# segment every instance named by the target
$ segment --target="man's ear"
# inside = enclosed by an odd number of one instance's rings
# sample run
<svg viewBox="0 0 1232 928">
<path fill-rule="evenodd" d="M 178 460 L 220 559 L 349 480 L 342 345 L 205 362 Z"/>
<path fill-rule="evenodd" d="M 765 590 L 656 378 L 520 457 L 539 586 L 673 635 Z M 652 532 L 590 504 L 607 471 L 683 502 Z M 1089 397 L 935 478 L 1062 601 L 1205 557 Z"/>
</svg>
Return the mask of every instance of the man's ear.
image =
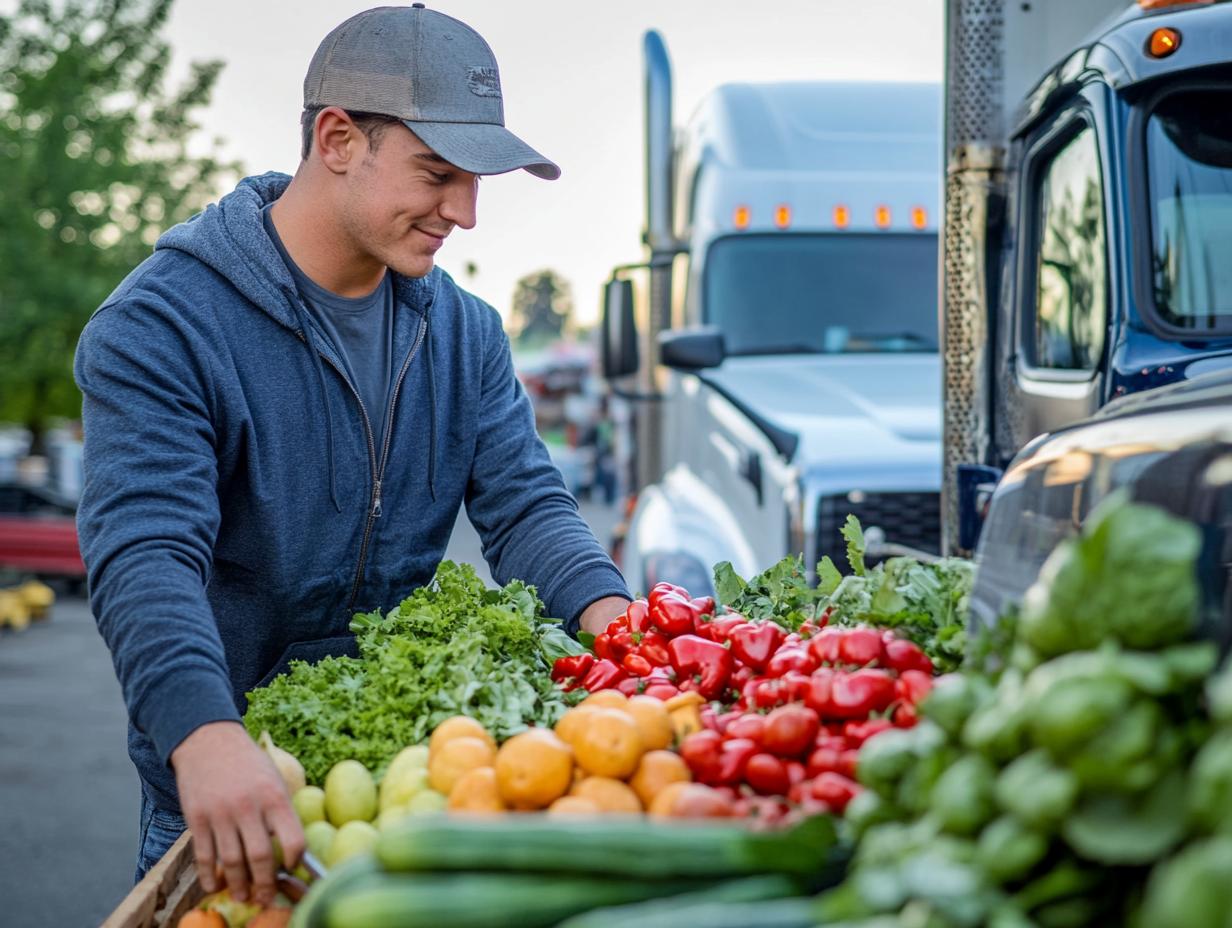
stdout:
<svg viewBox="0 0 1232 928">
<path fill-rule="evenodd" d="M 328 170 L 336 174 L 344 174 L 367 153 L 367 139 L 340 107 L 327 107 L 317 115 L 314 132 L 314 149 Z"/>
</svg>

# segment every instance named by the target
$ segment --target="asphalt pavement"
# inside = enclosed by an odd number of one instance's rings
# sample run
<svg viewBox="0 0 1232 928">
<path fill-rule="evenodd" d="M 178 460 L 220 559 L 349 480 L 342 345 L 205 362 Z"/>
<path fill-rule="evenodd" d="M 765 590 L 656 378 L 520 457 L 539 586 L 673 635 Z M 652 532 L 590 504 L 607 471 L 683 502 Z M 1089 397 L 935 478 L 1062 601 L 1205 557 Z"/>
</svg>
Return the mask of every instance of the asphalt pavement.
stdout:
<svg viewBox="0 0 1232 928">
<path fill-rule="evenodd" d="M 99 925 L 132 887 L 138 832 L 139 785 L 126 752 L 126 715 L 110 658 L 84 599 L 60 598 L 47 621 L 34 624 L 24 632 L 0 631 L 0 924 L 7 928 L 85 928 Z M 447 553 L 450 559 L 473 563 L 490 583 L 477 534 L 465 519 L 460 519 Z M 584 504 L 581 510 L 605 546 L 617 517 L 613 508 Z"/>
</svg>

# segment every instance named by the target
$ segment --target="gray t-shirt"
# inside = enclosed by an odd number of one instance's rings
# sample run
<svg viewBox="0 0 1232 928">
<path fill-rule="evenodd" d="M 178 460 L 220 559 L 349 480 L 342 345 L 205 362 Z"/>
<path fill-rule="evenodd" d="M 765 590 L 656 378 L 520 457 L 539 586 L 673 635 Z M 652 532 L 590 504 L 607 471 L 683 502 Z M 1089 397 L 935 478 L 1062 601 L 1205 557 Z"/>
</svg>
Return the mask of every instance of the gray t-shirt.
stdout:
<svg viewBox="0 0 1232 928">
<path fill-rule="evenodd" d="M 392 341 L 394 310 L 392 275 L 387 272 L 379 285 L 372 293 L 356 298 L 339 296 L 315 283 L 297 266 L 281 242 L 270 214 L 270 205 L 261 210 L 265 229 L 290 271 L 320 333 L 333 345 L 341 359 L 347 375 L 359 393 L 373 429 L 373 439 L 379 448 L 385 430 L 389 392 L 393 374 Z"/>
</svg>

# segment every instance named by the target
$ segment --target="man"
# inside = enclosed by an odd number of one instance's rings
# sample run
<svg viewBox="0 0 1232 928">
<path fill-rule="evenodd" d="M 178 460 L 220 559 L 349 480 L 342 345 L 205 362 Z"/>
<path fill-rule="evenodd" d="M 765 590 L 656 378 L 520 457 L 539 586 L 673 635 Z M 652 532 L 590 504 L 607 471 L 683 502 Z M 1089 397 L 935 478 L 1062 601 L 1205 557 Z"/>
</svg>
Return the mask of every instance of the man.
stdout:
<svg viewBox="0 0 1232 928">
<path fill-rule="evenodd" d="M 287 667 L 287 660 L 356 652 L 347 624 L 353 612 L 387 607 L 433 576 L 462 503 L 483 538 L 485 556 L 501 583 L 518 576 L 537 585 L 550 613 L 593 632 L 625 608 L 629 592 L 582 519 L 534 430 L 531 405 L 516 381 L 499 315 L 434 266 L 434 256 L 454 227 L 473 228 L 479 177 L 523 168 L 548 180 L 559 176 L 557 167 L 505 129 L 497 65 L 485 41 L 466 25 L 417 4 L 362 12 L 330 32 L 314 56 L 305 81 L 302 160 L 294 179 L 272 173 L 247 179 L 216 205 L 163 235 L 152 255 L 117 288 L 86 326 L 78 349 L 75 374 L 84 396 L 86 484 L 78 520 L 95 615 L 114 660 L 130 715 L 129 748 L 142 780 L 143 798 L 139 876 L 160 857 L 188 821 L 204 888 L 215 889 L 217 864 L 234 895 L 265 900 L 273 895 L 272 833 L 293 862 L 303 849 L 303 835 L 276 770 L 239 724 L 245 693 Z"/>
</svg>

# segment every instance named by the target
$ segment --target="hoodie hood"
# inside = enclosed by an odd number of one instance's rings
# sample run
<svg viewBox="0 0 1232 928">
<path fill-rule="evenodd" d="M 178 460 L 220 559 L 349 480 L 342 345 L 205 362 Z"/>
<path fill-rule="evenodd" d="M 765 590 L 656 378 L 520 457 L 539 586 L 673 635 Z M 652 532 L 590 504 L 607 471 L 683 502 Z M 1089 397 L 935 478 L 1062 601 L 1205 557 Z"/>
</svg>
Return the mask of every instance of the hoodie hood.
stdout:
<svg viewBox="0 0 1232 928">
<path fill-rule="evenodd" d="M 293 278 L 263 226 L 260 210 L 281 196 L 291 182 L 291 177 L 278 171 L 244 178 L 233 191 L 188 220 L 171 228 L 158 239 L 154 250 L 174 249 L 193 256 L 230 281 L 248 300 L 288 328 L 301 329 L 297 308 L 299 299 Z M 412 278 L 393 273 L 396 302 L 425 316 L 429 313 L 443 273 L 438 266 L 424 278 Z"/>
</svg>

